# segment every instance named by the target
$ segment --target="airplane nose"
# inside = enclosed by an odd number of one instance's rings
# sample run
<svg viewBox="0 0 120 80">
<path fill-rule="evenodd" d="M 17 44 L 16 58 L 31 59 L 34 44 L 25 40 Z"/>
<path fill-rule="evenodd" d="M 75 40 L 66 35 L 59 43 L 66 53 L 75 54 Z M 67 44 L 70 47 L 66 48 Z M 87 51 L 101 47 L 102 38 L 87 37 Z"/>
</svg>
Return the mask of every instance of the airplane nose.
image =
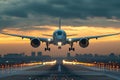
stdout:
<svg viewBox="0 0 120 80">
<path fill-rule="evenodd" d="M 58 36 L 58 39 L 61 40 L 62 40 L 62 36 Z"/>
</svg>

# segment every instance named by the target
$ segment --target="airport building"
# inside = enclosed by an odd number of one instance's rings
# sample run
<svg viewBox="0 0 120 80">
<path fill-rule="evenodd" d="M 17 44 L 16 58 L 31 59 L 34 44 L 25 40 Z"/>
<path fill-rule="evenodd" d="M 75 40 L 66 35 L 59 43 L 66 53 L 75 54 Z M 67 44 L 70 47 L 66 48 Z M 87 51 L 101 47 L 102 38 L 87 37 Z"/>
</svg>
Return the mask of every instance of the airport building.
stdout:
<svg viewBox="0 0 120 80">
<path fill-rule="evenodd" d="M 35 52 L 31 52 L 31 57 L 35 57 L 36 55 L 35 56 L 36 53 Z"/>
<path fill-rule="evenodd" d="M 68 58 L 72 56 L 71 55 L 70 53 L 67 53 L 67 56 Z"/>
<path fill-rule="evenodd" d="M 41 57 L 42 56 L 42 52 L 37 52 L 37 57 Z"/>
<path fill-rule="evenodd" d="M 24 54 L 11 53 L 7 53 L 9 54 L 4 55 L 4 58 L 20 58 L 24 57 Z"/>
</svg>

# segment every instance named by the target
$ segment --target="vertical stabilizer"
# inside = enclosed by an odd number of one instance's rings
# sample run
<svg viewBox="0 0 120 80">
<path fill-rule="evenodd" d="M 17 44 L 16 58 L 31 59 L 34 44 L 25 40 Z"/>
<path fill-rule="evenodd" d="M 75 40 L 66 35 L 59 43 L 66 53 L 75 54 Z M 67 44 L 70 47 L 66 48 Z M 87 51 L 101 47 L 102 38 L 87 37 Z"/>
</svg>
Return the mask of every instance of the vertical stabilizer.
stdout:
<svg viewBox="0 0 120 80">
<path fill-rule="evenodd" d="M 61 29 L 61 18 L 59 18 L 59 29 Z"/>
</svg>

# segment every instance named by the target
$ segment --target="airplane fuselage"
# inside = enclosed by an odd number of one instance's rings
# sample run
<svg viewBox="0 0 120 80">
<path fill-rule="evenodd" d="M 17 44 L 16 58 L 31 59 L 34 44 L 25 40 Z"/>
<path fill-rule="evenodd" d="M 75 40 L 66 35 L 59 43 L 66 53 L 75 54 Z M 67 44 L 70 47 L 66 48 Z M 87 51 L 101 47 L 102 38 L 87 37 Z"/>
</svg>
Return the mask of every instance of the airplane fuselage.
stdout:
<svg viewBox="0 0 120 80">
<path fill-rule="evenodd" d="M 54 45 L 61 46 L 66 44 L 66 32 L 64 30 L 58 29 L 60 30 L 56 30 L 53 34 L 53 39 Z"/>
</svg>

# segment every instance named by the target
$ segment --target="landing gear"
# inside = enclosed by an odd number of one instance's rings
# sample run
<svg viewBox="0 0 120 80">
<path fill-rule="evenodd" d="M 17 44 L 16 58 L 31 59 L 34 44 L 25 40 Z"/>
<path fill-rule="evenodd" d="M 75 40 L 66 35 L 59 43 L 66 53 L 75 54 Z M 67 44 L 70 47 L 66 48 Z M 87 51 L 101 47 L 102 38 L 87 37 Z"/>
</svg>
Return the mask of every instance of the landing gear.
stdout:
<svg viewBox="0 0 120 80">
<path fill-rule="evenodd" d="M 72 51 L 70 50 L 75 51 L 75 48 L 69 48 L 69 51 Z"/>
<path fill-rule="evenodd" d="M 50 51 L 50 48 L 45 48 L 45 51 L 48 51 L 46 50 Z"/>
<path fill-rule="evenodd" d="M 59 46 L 58 49 L 61 49 L 61 46 Z"/>
<path fill-rule="evenodd" d="M 72 51 L 70 50 L 75 51 L 75 48 L 73 48 L 73 43 L 70 44 L 71 48 L 70 46 L 69 51 Z"/>
<path fill-rule="evenodd" d="M 46 46 L 45 51 L 48 51 L 46 50 L 50 51 L 50 47 L 49 49 L 48 45 L 49 47 L 49 43 L 46 43 L 47 48 Z"/>
</svg>

